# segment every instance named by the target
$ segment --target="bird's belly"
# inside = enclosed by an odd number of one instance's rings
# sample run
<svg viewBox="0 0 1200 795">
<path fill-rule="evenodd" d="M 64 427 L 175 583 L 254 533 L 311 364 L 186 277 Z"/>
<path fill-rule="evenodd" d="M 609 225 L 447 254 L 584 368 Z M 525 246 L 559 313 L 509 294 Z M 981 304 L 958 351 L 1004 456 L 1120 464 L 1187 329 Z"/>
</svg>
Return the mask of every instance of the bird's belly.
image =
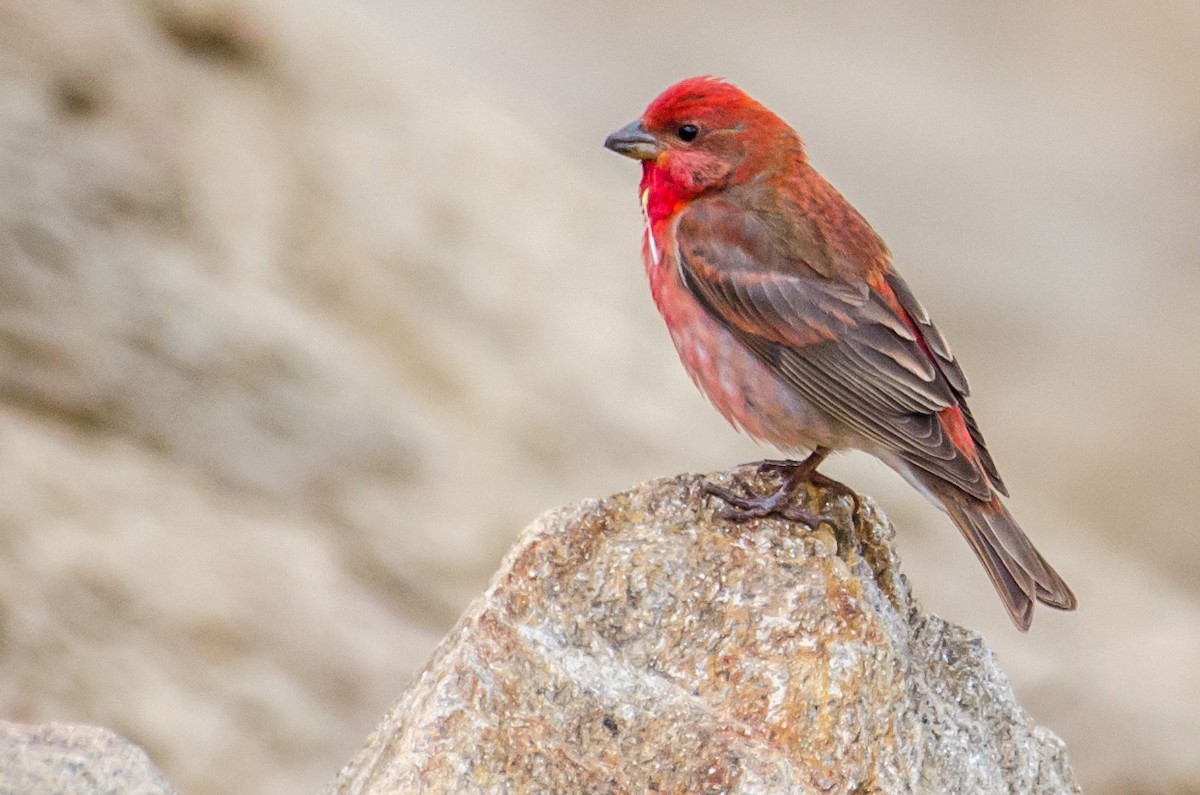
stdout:
<svg viewBox="0 0 1200 795">
<path fill-rule="evenodd" d="M 729 422 L 758 440 L 772 444 L 786 451 L 801 452 L 820 446 L 839 448 L 847 446 L 830 421 L 776 375 L 729 331 L 708 313 L 679 281 L 677 275 L 669 271 L 651 282 L 655 300 L 665 320 L 682 363 L 694 382 Z"/>
</svg>

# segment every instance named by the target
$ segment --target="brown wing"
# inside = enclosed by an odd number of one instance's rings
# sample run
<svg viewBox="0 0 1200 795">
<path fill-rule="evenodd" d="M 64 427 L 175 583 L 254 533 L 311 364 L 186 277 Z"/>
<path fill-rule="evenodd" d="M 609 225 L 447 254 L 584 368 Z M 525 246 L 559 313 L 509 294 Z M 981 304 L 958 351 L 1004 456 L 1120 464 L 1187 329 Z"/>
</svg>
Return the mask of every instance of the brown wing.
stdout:
<svg viewBox="0 0 1200 795">
<path fill-rule="evenodd" d="M 682 214 L 677 231 L 681 277 L 700 303 L 796 391 L 830 417 L 876 443 L 895 451 L 906 461 L 982 499 L 990 499 L 989 472 L 955 445 L 937 413 L 953 406 L 962 407 L 973 440 L 978 432 L 965 409 L 966 382 L 939 334 L 931 343 L 921 324 L 936 332 L 923 310 L 910 326 L 888 295 L 860 280 L 852 282 L 823 275 L 847 272 L 845 265 L 829 261 L 832 257 L 814 227 L 782 229 L 778 218 L 740 210 L 722 199 L 695 202 Z M 916 301 L 896 277 L 906 299 Z"/>
<path fill-rule="evenodd" d="M 912 293 L 902 278 L 890 269 L 884 279 L 903 310 L 916 327 L 939 368 L 954 390 L 968 430 L 975 444 L 981 463 L 997 491 L 1008 497 L 1008 491 L 988 450 L 982 434 L 965 400 L 970 393 L 968 384 L 964 374 L 954 357 L 947 342 L 933 323 L 928 313 Z"/>
</svg>

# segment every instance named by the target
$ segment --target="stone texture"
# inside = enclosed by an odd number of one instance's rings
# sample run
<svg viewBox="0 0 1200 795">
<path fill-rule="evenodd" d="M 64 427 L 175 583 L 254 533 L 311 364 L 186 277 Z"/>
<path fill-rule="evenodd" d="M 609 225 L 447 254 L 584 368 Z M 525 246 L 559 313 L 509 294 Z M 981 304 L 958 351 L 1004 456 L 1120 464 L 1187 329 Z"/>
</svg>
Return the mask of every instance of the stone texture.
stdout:
<svg viewBox="0 0 1200 795">
<path fill-rule="evenodd" d="M 144 751 L 108 730 L 90 726 L 62 724 L 26 725 L 0 721 L 0 795 L 148 795 L 172 795 L 175 791 L 150 761 Z"/>
<path fill-rule="evenodd" d="M 546 513 L 523 533 L 484 595 L 473 604 L 415 682 L 330 789 L 330 795 L 421 792 L 676 793 L 885 792 L 1076 793 L 1063 742 L 1024 713 L 991 652 L 977 635 L 925 613 L 914 603 L 892 547 L 892 528 L 869 499 L 851 524 L 848 501 L 824 504 L 836 522 L 813 531 L 775 519 L 735 525 L 715 517 L 700 490 L 701 477 L 654 481 L 626 493 Z"/>
</svg>

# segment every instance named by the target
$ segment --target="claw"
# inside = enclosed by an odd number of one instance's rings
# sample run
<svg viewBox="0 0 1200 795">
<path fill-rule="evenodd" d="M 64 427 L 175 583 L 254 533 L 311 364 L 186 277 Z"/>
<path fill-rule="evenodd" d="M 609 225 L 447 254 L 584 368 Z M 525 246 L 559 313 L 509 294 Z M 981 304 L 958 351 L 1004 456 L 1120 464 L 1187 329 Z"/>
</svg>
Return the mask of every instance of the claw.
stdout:
<svg viewBox="0 0 1200 795">
<path fill-rule="evenodd" d="M 756 463 L 757 470 L 759 474 L 776 473 L 790 473 L 803 464 L 803 462 L 787 459 L 765 459 Z"/>
<path fill-rule="evenodd" d="M 830 518 L 822 514 L 816 513 L 793 501 L 793 493 L 786 485 L 767 495 L 743 496 L 729 489 L 706 482 L 702 487 L 706 493 L 716 497 L 726 504 L 718 510 L 718 515 L 729 521 L 741 522 L 776 514 L 814 528 L 822 521 L 829 522 Z"/>
<path fill-rule="evenodd" d="M 818 447 L 804 461 L 784 460 L 763 460 L 757 464 L 758 473 L 778 472 L 784 475 L 784 483 L 771 494 L 746 496 L 726 488 L 708 483 L 703 486 L 705 492 L 722 500 L 726 505 L 717 511 L 722 518 L 739 522 L 774 514 L 814 527 L 822 521 L 831 523 L 831 517 L 811 511 L 802 505 L 796 503 L 795 496 L 802 483 L 810 483 L 851 499 L 853 506 L 852 516 L 857 515 L 861 507 L 858 495 L 847 486 L 815 471 L 819 465 L 830 452 L 828 448 Z"/>
<path fill-rule="evenodd" d="M 789 520 L 798 522 L 814 529 L 822 522 L 833 525 L 833 517 L 826 514 L 814 512 L 802 506 L 794 504 L 789 504 L 781 509 L 779 513 Z"/>
</svg>

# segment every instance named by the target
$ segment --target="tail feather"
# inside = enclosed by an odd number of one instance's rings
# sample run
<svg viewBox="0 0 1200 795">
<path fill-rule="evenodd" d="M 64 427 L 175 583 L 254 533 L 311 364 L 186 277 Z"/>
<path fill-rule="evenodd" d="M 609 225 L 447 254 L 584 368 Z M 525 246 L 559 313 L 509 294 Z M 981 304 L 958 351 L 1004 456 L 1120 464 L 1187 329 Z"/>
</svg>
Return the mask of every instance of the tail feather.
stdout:
<svg viewBox="0 0 1200 795">
<path fill-rule="evenodd" d="M 1075 610 L 1077 603 L 1075 596 L 1062 578 L 1036 549 L 996 495 L 989 501 L 983 501 L 945 484 L 925 483 L 926 487 L 938 498 L 964 536 L 983 565 L 1016 626 L 1024 632 L 1030 627 L 1035 600 L 1061 610 Z"/>
</svg>

